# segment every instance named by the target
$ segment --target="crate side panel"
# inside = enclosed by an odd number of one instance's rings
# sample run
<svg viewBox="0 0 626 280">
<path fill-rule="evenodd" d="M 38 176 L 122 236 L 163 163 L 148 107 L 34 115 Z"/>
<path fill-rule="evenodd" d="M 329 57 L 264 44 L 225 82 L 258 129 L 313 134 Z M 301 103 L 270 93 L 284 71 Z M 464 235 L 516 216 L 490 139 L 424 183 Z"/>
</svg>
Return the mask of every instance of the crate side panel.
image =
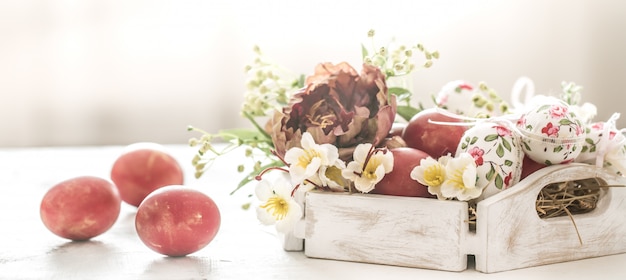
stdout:
<svg viewBox="0 0 626 280">
<path fill-rule="evenodd" d="M 394 196 L 324 193 L 309 193 L 306 200 L 305 254 L 310 257 L 393 265 L 455 271 L 464 270 L 467 266 L 467 259 L 461 244 L 468 233 L 467 214 L 467 202 L 439 201 L 435 199 L 399 197 Z"/>
<path fill-rule="evenodd" d="M 626 211 L 626 188 L 612 188 L 605 192 L 593 212 L 573 216 L 573 221 L 568 216 L 546 219 L 539 219 L 534 205 L 538 191 L 548 183 L 566 181 L 574 176 L 583 177 L 593 177 L 597 175 L 595 170 L 575 167 L 557 170 L 536 181 L 533 186 L 515 186 L 526 188 L 526 191 L 520 192 L 516 195 L 496 202 L 479 205 L 477 234 L 484 235 L 485 255 L 477 258 L 477 270 L 485 272 L 495 272 L 595 257 L 626 252 L 626 220 L 623 215 Z M 607 177 L 608 184 L 624 184 L 623 178 Z"/>
</svg>

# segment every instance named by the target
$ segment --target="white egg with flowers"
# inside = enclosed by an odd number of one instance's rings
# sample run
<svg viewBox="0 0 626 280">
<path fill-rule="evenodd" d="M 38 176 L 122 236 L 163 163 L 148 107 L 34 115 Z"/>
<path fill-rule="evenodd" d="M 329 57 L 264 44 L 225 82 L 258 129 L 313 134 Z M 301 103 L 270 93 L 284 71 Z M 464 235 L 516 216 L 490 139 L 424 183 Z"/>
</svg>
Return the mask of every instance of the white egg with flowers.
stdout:
<svg viewBox="0 0 626 280">
<path fill-rule="evenodd" d="M 581 151 L 585 138 L 585 134 L 584 127 L 580 119 L 568 104 L 556 98 L 546 98 L 543 102 L 532 107 L 523 114 L 517 121 L 517 128 L 521 133 L 522 147 L 526 155 L 535 162 L 548 165 L 568 163 L 574 161 Z"/>
<path fill-rule="evenodd" d="M 473 157 L 476 165 L 477 177 L 476 187 L 483 189 L 482 198 L 488 197 L 500 191 L 508 188 L 519 182 L 521 174 L 524 154 L 520 144 L 519 136 L 513 130 L 508 122 L 482 121 L 473 126 L 465 132 L 455 154 L 468 153 Z"/>
</svg>

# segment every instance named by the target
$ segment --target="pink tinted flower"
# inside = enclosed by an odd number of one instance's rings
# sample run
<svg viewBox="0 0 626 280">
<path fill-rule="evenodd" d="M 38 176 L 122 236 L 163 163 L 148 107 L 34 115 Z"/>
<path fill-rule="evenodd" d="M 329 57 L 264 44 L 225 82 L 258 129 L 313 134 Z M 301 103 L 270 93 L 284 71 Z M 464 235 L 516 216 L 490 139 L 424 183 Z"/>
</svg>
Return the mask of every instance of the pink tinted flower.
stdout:
<svg viewBox="0 0 626 280">
<path fill-rule="evenodd" d="M 552 105 L 550 109 L 549 108 L 549 113 L 552 118 L 561 118 L 565 116 L 567 114 L 568 108 L 564 106 L 560 105 Z"/>
<path fill-rule="evenodd" d="M 559 127 L 557 126 L 553 126 L 553 124 L 551 122 L 546 125 L 546 126 L 542 128 L 541 132 L 547 135 L 548 136 L 557 136 L 557 135 L 559 131 Z"/>
<path fill-rule="evenodd" d="M 339 149 L 340 158 L 344 160 L 351 158 L 356 145 L 363 143 L 371 143 L 376 147 L 384 140 L 391 128 L 396 114 L 396 102 L 395 95 L 389 95 L 384 74 L 375 66 L 364 64 L 360 75 L 347 63 L 336 64 L 325 63 L 317 66 L 314 75 L 307 77 L 307 85 L 293 96 L 289 104 L 276 113 L 268 123 L 267 128 L 271 135 L 275 150 L 279 155 L 284 156 L 285 152 L 293 147 L 299 147 L 302 136 L 305 132 L 310 132 L 316 144 L 333 144 Z"/>
<path fill-rule="evenodd" d="M 476 146 L 474 146 L 467 152 L 474 158 L 476 166 L 481 166 L 484 162 L 483 155 L 484 157 L 484 150 Z"/>
<path fill-rule="evenodd" d="M 512 134 L 512 133 L 507 127 L 503 126 L 496 126 L 496 128 L 497 134 L 501 137 L 507 136 L 511 136 Z"/>
</svg>

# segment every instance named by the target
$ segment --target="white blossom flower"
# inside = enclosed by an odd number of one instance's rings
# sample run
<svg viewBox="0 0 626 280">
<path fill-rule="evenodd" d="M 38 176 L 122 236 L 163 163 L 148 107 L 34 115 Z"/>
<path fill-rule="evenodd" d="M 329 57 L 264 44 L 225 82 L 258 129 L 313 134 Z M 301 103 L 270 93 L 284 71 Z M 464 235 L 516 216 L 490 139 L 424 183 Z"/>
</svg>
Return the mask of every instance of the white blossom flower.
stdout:
<svg viewBox="0 0 626 280">
<path fill-rule="evenodd" d="M 259 182 L 255 190 L 255 194 L 261 203 L 257 210 L 257 218 L 265 225 L 275 225 L 278 232 L 285 233 L 292 231 L 295 224 L 303 215 L 303 209 L 295 200 L 291 195 L 293 188 L 291 184 L 283 177 L 278 177 L 275 181 L 271 182 L 265 179 Z"/>
<path fill-rule="evenodd" d="M 446 179 L 446 166 L 448 162 L 452 157 L 449 155 L 444 156 L 436 160 L 432 157 L 428 157 L 421 160 L 419 165 L 414 168 L 410 174 L 410 177 L 415 180 L 424 185 L 428 186 L 428 190 L 430 194 L 436 195 L 440 199 L 446 199 L 441 192 L 441 186 Z"/>
<path fill-rule="evenodd" d="M 370 143 L 357 145 L 353 154 L 354 161 L 348 163 L 347 168 L 342 171 L 342 176 L 354 182 L 356 189 L 364 193 L 369 192 L 374 189 L 375 185 L 382 180 L 385 174 L 391 172 L 393 168 L 393 154 L 387 150 L 375 150 Z"/>
<path fill-rule="evenodd" d="M 335 163 L 339 157 L 338 151 L 337 147 L 331 144 L 316 144 L 311 134 L 307 132 L 302 135 L 301 144 L 302 148 L 294 147 L 288 150 L 285 155 L 284 159 L 289 165 L 289 171 L 293 185 L 301 184 L 306 179 L 318 173 L 321 166 L 330 165 Z"/>
<path fill-rule="evenodd" d="M 344 191 L 344 188 L 350 183 L 347 179 L 343 177 L 342 172 L 346 168 L 346 164 L 341 159 L 337 159 L 333 165 L 325 165 L 320 167 L 318 174 L 318 176 L 321 186 L 329 188 L 334 191 Z"/>
<path fill-rule="evenodd" d="M 461 201 L 467 201 L 479 197 L 482 193 L 482 188 L 478 188 L 476 185 L 477 179 L 477 170 L 474 158 L 468 153 L 462 153 L 454 158 L 449 159 L 446 165 L 446 179 L 441 186 L 441 194 L 447 198 L 456 198 Z"/>
</svg>

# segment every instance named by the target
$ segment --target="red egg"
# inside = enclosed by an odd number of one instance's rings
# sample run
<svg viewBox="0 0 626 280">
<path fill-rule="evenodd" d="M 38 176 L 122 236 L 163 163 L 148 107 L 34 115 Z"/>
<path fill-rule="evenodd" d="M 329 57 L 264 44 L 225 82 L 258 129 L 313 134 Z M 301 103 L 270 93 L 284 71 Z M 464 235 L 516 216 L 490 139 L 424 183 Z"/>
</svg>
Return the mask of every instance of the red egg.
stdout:
<svg viewBox="0 0 626 280">
<path fill-rule="evenodd" d="M 402 136 L 408 147 L 414 148 L 423 151 L 435 158 L 450 154 L 454 156 L 459 142 L 467 128 L 464 126 L 449 124 L 440 124 L 432 122 L 456 123 L 462 121 L 439 113 L 435 107 L 421 111 L 412 118 L 404 129 Z"/>
<path fill-rule="evenodd" d="M 138 207 L 135 219 L 135 225 L 138 236 L 147 247 L 161 254 L 169 256 L 184 256 L 195 252 L 203 248 L 213 240 L 219 230 L 221 219 L 218 207 L 210 197 L 200 191 L 179 185 L 174 185 L 160 188 L 149 195 Z"/>
<path fill-rule="evenodd" d="M 55 185 L 44 195 L 40 207 L 40 216 L 45 226 L 52 232 L 61 237 L 73 240 L 87 240 L 103 233 L 111 228 L 119 216 L 121 205 L 121 200 L 117 190 L 112 183 L 102 178 L 86 176 L 66 180 Z"/>
<path fill-rule="evenodd" d="M 406 147 L 402 147 L 400 148 L 395 148 L 390 150 L 394 157 L 394 166 L 392 171 L 384 176 L 382 180 L 378 183 L 376 185 L 372 193 L 381 194 L 402 196 L 421 197 L 435 197 L 428 192 L 428 187 L 421 184 L 409 176 L 414 167 L 419 166 L 421 159 L 429 157 L 429 155 L 417 149 Z"/>
<path fill-rule="evenodd" d="M 159 144 L 139 143 L 131 145 L 127 148 L 128 151 L 119 156 L 114 163 L 111 172 L 111 178 L 117 187 L 122 200 L 127 203 L 134 206 L 138 206 L 148 194 L 159 188 L 170 185 L 182 185 L 184 181 L 184 176 L 183 171 L 176 159 L 165 151 Z"/>
</svg>

